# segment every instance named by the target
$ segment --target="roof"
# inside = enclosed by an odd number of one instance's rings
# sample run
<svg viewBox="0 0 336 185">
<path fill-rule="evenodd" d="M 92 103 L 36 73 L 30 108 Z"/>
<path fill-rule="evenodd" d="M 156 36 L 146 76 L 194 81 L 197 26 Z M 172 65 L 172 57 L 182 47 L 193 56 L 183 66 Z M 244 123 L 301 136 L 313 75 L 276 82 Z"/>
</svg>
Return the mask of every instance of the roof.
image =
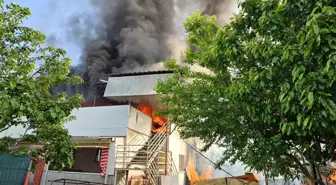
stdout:
<svg viewBox="0 0 336 185">
<path fill-rule="evenodd" d="M 157 74 L 166 74 L 173 73 L 173 71 L 167 70 L 162 70 L 158 71 L 151 71 L 137 72 L 123 73 L 119 73 L 109 74 L 109 77 L 116 77 L 131 76 L 140 76 L 144 75 Z"/>
</svg>

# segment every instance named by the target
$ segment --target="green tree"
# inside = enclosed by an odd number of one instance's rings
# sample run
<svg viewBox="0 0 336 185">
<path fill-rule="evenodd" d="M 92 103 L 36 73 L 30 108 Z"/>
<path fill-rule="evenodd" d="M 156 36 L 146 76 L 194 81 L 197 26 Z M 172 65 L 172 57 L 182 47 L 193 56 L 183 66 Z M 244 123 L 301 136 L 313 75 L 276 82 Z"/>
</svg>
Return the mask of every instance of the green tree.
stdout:
<svg viewBox="0 0 336 185">
<path fill-rule="evenodd" d="M 0 152 L 12 153 L 29 154 L 35 157 L 41 156 L 52 163 L 55 168 L 60 169 L 71 166 L 73 161 L 73 154 L 74 145 L 68 133 L 64 128 L 64 123 L 71 119 L 70 113 L 75 108 L 80 106 L 81 95 L 76 95 L 68 98 L 65 93 L 56 95 L 51 95 L 51 89 L 57 85 L 64 84 L 76 84 L 81 82 L 80 77 L 69 77 L 69 73 L 71 60 L 65 57 L 65 51 L 54 47 L 43 47 L 45 37 L 43 33 L 21 25 L 22 21 L 30 15 L 30 9 L 15 4 L 11 4 L 4 6 L 3 0 L 0 0 L 0 134 L 6 133 L 7 130 L 16 127 L 24 127 L 25 131 L 21 133 L 21 137 L 18 141 L 8 137 L 1 138 L 0 147 Z M 43 147 L 33 149 L 26 144 L 36 144 Z M 36 63 L 42 63 L 38 67 Z"/>
<path fill-rule="evenodd" d="M 336 0 L 246 0 L 240 2 L 240 12 L 232 18 L 230 23 L 222 27 L 215 25 L 215 17 L 204 17 L 198 12 L 189 17 L 184 25 L 188 38 L 190 48 L 187 52 L 186 62 L 191 65 L 196 64 L 212 71 L 212 73 L 197 72 L 193 71 L 187 66 L 179 66 L 174 61 L 166 62 L 167 68 L 177 72 L 174 77 L 165 82 L 158 82 L 157 91 L 161 94 L 160 99 L 167 109 L 161 113 L 168 115 L 177 125 L 182 137 L 200 137 L 206 145 L 205 150 L 211 145 L 216 144 L 226 149 L 218 166 L 227 161 L 233 162 L 240 161 L 252 169 L 265 172 L 269 177 L 283 176 L 290 178 L 306 176 L 316 183 L 323 184 L 322 177 L 329 170 L 325 168 L 328 162 L 335 160 L 336 136 L 336 28 Z"/>
</svg>

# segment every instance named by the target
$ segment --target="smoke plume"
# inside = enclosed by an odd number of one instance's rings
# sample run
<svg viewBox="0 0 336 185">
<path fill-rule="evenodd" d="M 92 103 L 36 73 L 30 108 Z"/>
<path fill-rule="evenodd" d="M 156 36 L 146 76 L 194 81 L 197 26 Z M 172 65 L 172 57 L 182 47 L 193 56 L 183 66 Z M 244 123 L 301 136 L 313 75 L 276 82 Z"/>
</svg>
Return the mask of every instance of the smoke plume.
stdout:
<svg viewBox="0 0 336 185">
<path fill-rule="evenodd" d="M 217 22 L 219 25 L 223 25 L 228 23 L 230 18 L 232 15 L 232 14 L 237 12 L 238 10 L 237 1 L 233 0 L 201 0 L 201 7 L 203 7 L 203 9 L 202 13 L 206 15 L 215 15 L 217 18 Z"/>
<path fill-rule="evenodd" d="M 83 93 L 82 91 L 101 80 L 107 80 L 108 74 L 126 72 L 134 72 L 163 69 L 163 61 L 174 58 L 181 62 L 183 59 L 184 50 L 187 48 L 187 44 L 183 37 L 184 33 L 178 30 L 187 16 L 199 9 L 205 14 L 218 16 L 219 23 L 223 23 L 221 16 L 227 19 L 232 13 L 236 0 L 91 0 L 90 3 L 95 12 L 72 16 L 67 22 L 67 29 L 68 41 L 75 42 L 82 50 L 81 61 L 79 65 L 73 67 L 71 74 L 82 76 L 86 84 L 79 87 L 72 87 L 72 93 Z M 66 90 L 68 93 L 69 86 Z"/>
<path fill-rule="evenodd" d="M 92 0 L 90 4 L 98 10 L 98 24 L 93 25 L 92 29 L 96 31 L 96 37 L 92 38 L 82 37 L 81 43 L 84 44 L 82 59 L 82 63 L 79 67 L 84 68 L 81 70 L 88 74 L 90 83 L 95 83 L 102 79 L 106 79 L 108 74 L 112 73 L 137 71 L 142 68 L 143 70 L 155 67 L 159 68 L 158 63 L 169 58 L 172 52 L 168 46 L 169 39 L 175 35 L 174 19 L 174 8 L 172 0 L 100 0 L 101 1 Z M 77 26 L 71 27 L 74 34 L 79 34 L 78 26 Z M 82 23 L 93 22 L 95 21 L 85 21 Z M 88 35 L 84 33 L 78 35 Z"/>
</svg>

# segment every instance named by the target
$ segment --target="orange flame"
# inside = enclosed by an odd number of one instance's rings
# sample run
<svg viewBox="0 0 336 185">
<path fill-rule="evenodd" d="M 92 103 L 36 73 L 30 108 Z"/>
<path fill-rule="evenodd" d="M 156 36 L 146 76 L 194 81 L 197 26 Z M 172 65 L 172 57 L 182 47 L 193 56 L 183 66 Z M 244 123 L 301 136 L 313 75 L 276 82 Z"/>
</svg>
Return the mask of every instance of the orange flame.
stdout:
<svg viewBox="0 0 336 185">
<path fill-rule="evenodd" d="M 336 184 L 336 165 L 332 164 L 328 164 L 330 165 L 332 169 L 330 171 L 328 176 L 324 176 L 325 180 L 330 182 L 329 183 L 329 184 L 334 185 Z M 309 178 L 305 178 L 305 182 L 301 185 L 313 185 L 313 183 Z"/>
<path fill-rule="evenodd" d="M 165 125 L 166 121 L 166 119 L 162 116 L 155 116 L 155 111 L 149 106 L 143 105 L 139 105 L 138 104 L 137 109 L 148 116 L 150 116 L 152 119 L 153 124 L 152 127 L 152 132 L 157 133 L 161 128 L 161 127 Z"/>
<path fill-rule="evenodd" d="M 202 171 L 201 176 L 199 176 L 196 170 L 194 162 L 191 161 L 193 160 L 189 160 L 187 168 L 187 172 L 190 183 L 190 185 L 195 185 L 195 184 L 197 181 L 210 179 L 212 176 L 213 172 L 212 168 L 207 168 Z"/>
<path fill-rule="evenodd" d="M 336 166 L 334 166 L 336 165 L 332 166 L 332 170 L 329 175 L 330 180 L 330 184 L 335 184 L 336 180 Z"/>
<path fill-rule="evenodd" d="M 200 175 L 200 180 L 206 180 L 211 178 L 213 173 L 213 172 L 212 168 L 207 168 L 203 170 L 201 176 Z"/>
</svg>

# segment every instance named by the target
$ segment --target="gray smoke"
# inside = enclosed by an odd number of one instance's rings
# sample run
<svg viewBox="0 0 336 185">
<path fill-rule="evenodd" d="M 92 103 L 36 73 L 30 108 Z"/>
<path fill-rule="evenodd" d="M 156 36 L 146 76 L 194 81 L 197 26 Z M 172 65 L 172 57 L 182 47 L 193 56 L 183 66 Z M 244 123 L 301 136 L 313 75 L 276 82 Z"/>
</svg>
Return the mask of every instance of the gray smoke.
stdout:
<svg viewBox="0 0 336 185">
<path fill-rule="evenodd" d="M 180 31 L 176 31 L 188 15 L 199 9 L 205 14 L 221 16 L 221 8 L 225 11 L 231 9 L 226 14 L 232 14 L 232 2 L 236 2 L 236 0 L 91 0 L 90 3 L 95 12 L 88 12 L 78 15 L 74 15 L 66 22 L 67 28 L 67 40 L 76 43 L 82 50 L 81 63 L 73 68 L 71 74 L 75 74 L 83 77 L 86 84 L 82 86 L 72 88 L 70 93 L 82 93 L 83 90 L 97 83 L 100 79 L 107 80 L 108 74 L 115 73 L 145 71 L 152 70 L 157 70 L 163 68 L 162 62 L 173 58 L 182 61 L 183 53 L 187 46 L 185 40 L 181 40 L 184 34 Z M 69 93 L 69 87 L 64 89 Z"/>
<path fill-rule="evenodd" d="M 88 74 L 89 80 L 91 84 L 97 82 L 101 79 L 106 79 L 108 74 L 113 73 L 138 71 L 139 67 L 145 67 L 150 70 L 152 66 L 169 58 L 171 52 L 167 46 L 168 39 L 175 34 L 173 0 L 92 0 L 91 5 L 96 8 L 98 12 L 95 19 L 91 17 L 74 16 L 69 22 L 69 32 L 73 40 L 77 40 L 83 46 L 82 61 L 80 66 L 75 67 L 82 68 L 81 71 Z M 83 27 L 85 28 L 83 33 Z"/>
<path fill-rule="evenodd" d="M 223 25 L 228 23 L 230 18 L 232 15 L 232 14 L 237 12 L 238 11 L 237 0 L 200 0 L 201 2 L 201 7 L 203 7 L 203 11 L 201 12 L 205 15 L 215 15 L 217 18 L 217 22 L 219 25 Z"/>
</svg>

